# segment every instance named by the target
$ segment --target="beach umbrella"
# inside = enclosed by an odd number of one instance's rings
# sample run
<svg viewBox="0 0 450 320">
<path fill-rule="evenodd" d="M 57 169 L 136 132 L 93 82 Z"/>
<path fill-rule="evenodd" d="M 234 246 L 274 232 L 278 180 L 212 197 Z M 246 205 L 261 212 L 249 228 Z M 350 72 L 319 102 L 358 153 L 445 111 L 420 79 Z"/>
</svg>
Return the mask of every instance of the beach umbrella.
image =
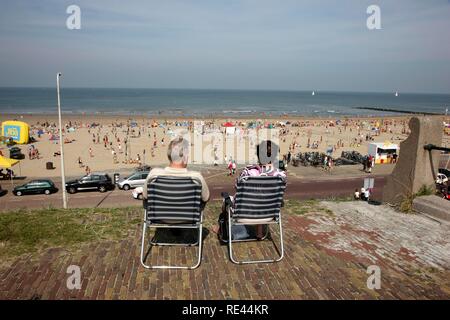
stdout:
<svg viewBox="0 0 450 320">
<path fill-rule="evenodd" d="M 227 122 L 225 123 L 221 126 L 228 127 L 234 127 L 235 125 L 234 124 L 230 122 Z"/>
<path fill-rule="evenodd" d="M 14 166 L 18 163 L 20 164 L 20 161 L 18 160 L 7 158 L 0 156 L 0 168 L 6 168 L 8 169 Z M 14 186 L 13 182 L 12 173 L 11 175 L 11 182 L 12 186 Z"/>
</svg>

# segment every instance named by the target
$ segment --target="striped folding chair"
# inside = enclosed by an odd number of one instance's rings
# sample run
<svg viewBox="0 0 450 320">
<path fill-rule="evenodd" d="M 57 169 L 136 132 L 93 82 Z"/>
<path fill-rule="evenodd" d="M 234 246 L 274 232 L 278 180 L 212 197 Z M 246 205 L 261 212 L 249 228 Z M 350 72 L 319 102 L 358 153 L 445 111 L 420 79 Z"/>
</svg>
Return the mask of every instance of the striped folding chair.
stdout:
<svg viewBox="0 0 450 320">
<path fill-rule="evenodd" d="M 148 269 L 195 269 L 201 264 L 202 244 L 202 231 L 203 217 L 201 197 L 202 188 L 201 183 L 198 179 L 187 177 L 158 176 L 148 182 L 147 189 L 147 199 L 144 199 L 144 219 L 141 248 L 141 264 Z M 146 258 L 144 254 L 145 242 L 145 236 L 147 232 L 147 228 L 154 228 L 156 233 L 156 229 L 162 228 L 198 229 L 198 237 L 196 243 L 165 243 L 157 241 L 154 237 L 150 242 L 150 252 L 152 246 L 199 246 L 197 263 L 192 266 L 164 265 L 147 265 L 145 262 Z"/>
<path fill-rule="evenodd" d="M 237 190 L 233 206 L 228 206 L 228 243 L 229 253 L 231 261 L 237 264 L 264 263 L 277 262 L 283 259 L 284 255 L 284 250 L 281 217 L 281 208 L 283 204 L 283 198 L 286 185 L 286 181 L 282 177 L 266 176 L 261 176 L 253 177 L 252 176 L 239 178 L 237 185 Z M 280 256 L 275 259 L 257 260 L 237 261 L 233 256 L 232 243 L 237 241 L 232 239 L 232 227 L 238 225 L 266 225 L 268 231 L 271 224 L 275 224 L 279 226 L 281 249 L 281 253 L 274 244 Z"/>
</svg>

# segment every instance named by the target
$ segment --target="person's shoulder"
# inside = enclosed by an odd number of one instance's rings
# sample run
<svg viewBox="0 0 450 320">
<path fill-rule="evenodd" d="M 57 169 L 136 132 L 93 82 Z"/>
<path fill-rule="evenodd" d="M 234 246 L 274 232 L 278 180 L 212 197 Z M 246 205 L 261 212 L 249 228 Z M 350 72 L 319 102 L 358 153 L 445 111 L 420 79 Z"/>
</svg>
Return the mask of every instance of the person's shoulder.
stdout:
<svg viewBox="0 0 450 320">
<path fill-rule="evenodd" d="M 198 171 L 194 171 L 188 170 L 187 172 L 187 176 L 188 175 L 192 177 L 203 178 L 203 177 L 202 173 Z"/>
<path fill-rule="evenodd" d="M 162 168 L 156 167 L 157 168 L 152 168 L 149 173 L 149 176 L 153 176 L 161 174 L 162 174 L 166 171 Z"/>
</svg>

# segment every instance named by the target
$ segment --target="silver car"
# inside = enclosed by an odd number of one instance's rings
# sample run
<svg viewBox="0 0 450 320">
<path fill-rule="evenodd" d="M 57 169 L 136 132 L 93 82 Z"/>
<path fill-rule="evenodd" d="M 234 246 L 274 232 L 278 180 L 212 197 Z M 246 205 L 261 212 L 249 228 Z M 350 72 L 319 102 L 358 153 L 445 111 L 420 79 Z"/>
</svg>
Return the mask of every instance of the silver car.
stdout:
<svg viewBox="0 0 450 320">
<path fill-rule="evenodd" d="M 121 179 L 117 184 L 119 189 L 128 190 L 132 188 L 140 187 L 144 186 L 145 182 L 146 179 L 149 173 L 148 171 L 140 171 L 134 173 L 128 177 L 124 179 Z"/>
</svg>

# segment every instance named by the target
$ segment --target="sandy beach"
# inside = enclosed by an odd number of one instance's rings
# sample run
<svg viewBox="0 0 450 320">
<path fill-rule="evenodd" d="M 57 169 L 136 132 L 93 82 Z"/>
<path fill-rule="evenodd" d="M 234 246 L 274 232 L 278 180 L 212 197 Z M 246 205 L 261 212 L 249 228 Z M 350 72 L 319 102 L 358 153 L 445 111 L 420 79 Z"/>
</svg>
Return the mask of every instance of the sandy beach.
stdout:
<svg viewBox="0 0 450 320">
<path fill-rule="evenodd" d="M 187 134 L 192 140 L 191 157 L 192 163 L 199 164 L 212 165 L 214 160 L 221 166 L 226 166 L 224 158 L 231 156 L 243 165 L 252 162 L 252 155 L 248 152 L 254 147 L 249 136 L 268 134 L 278 139 L 280 147 L 280 155 L 310 151 L 326 152 L 329 148 L 333 147 L 333 157 L 339 157 L 342 151 L 357 151 L 363 155 L 367 155 L 369 142 L 390 142 L 398 144 L 408 136 L 409 132 L 408 124 L 409 116 L 398 116 L 367 118 L 313 118 L 297 117 L 264 119 L 248 118 L 231 119 L 227 118 L 206 118 L 200 119 L 172 117 L 154 118 L 138 116 L 84 115 L 63 115 L 64 133 L 65 172 L 67 176 L 78 176 L 85 175 L 87 165 L 92 172 L 105 171 L 111 173 L 126 170 L 130 171 L 141 163 L 152 166 L 164 166 L 167 162 L 167 146 L 171 139 L 180 133 Z M 32 143 L 39 151 L 39 158 L 30 159 L 28 153 L 29 145 L 18 145 L 26 156 L 20 165 L 20 175 L 28 177 L 54 177 L 60 175 L 60 164 L 57 115 L 37 114 L 30 115 L 2 114 L 0 121 L 16 119 L 30 124 L 30 135 L 37 140 Z M 226 134 L 223 125 L 227 121 L 236 126 L 235 134 Z M 199 157 L 199 142 L 204 153 L 209 153 L 209 157 Z M 6 146 L 2 145 L 0 149 L 4 156 L 9 156 Z M 53 162 L 54 170 L 46 170 L 46 162 Z M 449 137 L 444 135 L 444 145 L 449 145 Z M 19 174 L 17 166 L 13 169 Z M 314 143 L 318 148 L 312 148 Z M 236 155 L 241 151 L 241 157 Z"/>
</svg>

